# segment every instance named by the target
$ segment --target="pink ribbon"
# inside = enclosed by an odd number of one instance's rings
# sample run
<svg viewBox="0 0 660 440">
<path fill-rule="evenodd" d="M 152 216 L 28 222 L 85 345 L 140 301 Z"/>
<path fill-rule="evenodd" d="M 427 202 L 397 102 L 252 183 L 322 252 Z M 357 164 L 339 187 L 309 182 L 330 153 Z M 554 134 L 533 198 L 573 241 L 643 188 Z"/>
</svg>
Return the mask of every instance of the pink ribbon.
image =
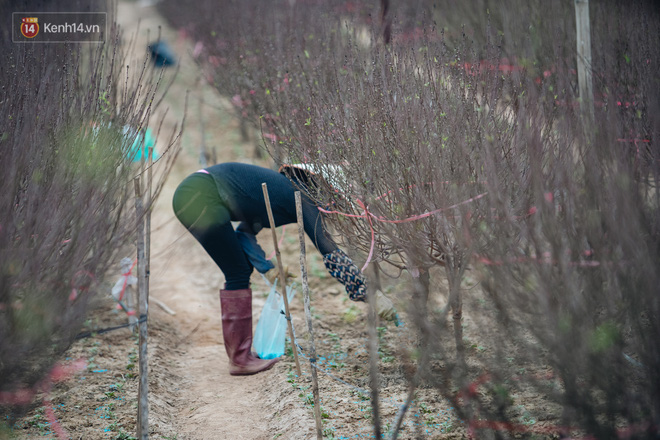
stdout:
<svg viewBox="0 0 660 440">
<path fill-rule="evenodd" d="M 444 211 L 452 209 L 475 201 L 487 195 L 487 191 L 469 199 L 450 206 L 434 210 L 426 213 L 413 216 L 404 219 L 390 220 L 376 215 L 368 211 L 367 207 L 360 199 L 356 199 L 357 204 L 363 209 L 363 213 L 358 215 L 345 213 L 338 211 L 327 210 L 320 207 L 318 207 L 319 211 L 328 214 L 336 214 L 353 218 L 365 218 L 368 220 L 371 233 L 371 239 L 370 250 L 366 261 L 362 269 L 363 272 L 368 266 L 372 258 L 375 245 L 375 232 L 372 219 L 384 223 L 397 224 L 420 220 Z"/>
</svg>

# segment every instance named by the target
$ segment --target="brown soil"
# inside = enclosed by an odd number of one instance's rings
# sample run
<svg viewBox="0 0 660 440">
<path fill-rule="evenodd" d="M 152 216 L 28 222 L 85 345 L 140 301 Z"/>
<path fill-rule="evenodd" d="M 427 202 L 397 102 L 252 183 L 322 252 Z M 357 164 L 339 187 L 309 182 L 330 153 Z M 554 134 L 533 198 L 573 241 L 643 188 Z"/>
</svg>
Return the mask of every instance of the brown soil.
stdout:
<svg viewBox="0 0 660 440">
<path fill-rule="evenodd" d="M 198 159 L 201 140 L 200 114 L 204 119 L 206 144 L 216 149 L 219 161 L 243 161 L 269 166 L 268 162 L 254 158 L 254 144 L 241 141 L 237 122 L 230 116 L 228 102 L 203 80 L 199 68 L 190 56 L 193 45 L 169 27 L 154 7 L 120 0 L 118 15 L 127 37 L 136 36 L 134 58 L 142 61 L 150 32 L 152 40 L 161 26 L 162 36 L 182 58 L 181 67 L 162 107 L 169 108 L 163 130 L 168 132 L 183 119 L 186 92 L 190 93 L 181 154 L 153 211 L 149 324 L 149 416 L 150 438 L 188 440 L 229 439 L 315 439 L 315 425 L 312 411 L 309 361 L 302 357 L 303 377 L 295 380 L 293 359 L 289 354 L 270 371 L 248 377 L 230 377 L 222 340 L 218 292 L 224 277 L 201 247 L 174 218 L 170 199 L 179 181 L 200 167 Z M 360 391 L 368 388 L 366 306 L 348 301 L 341 285 L 329 277 L 317 252 L 308 240 L 307 245 L 314 322 L 320 366 L 335 377 L 319 374 L 325 439 L 372 438 L 370 401 Z M 124 329 L 80 340 L 68 351 L 67 360 L 86 358 L 89 364 L 86 370 L 54 388 L 52 398 L 57 418 L 73 439 L 128 439 L 135 435 L 137 399 L 137 337 Z M 400 438 L 466 438 L 466 430 L 447 402 L 431 390 L 421 390 L 416 405 L 410 410 Z M 385 430 L 390 428 L 407 391 L 402 368 L 395 360 L 400 347 L 413 343 L 405 328 L 388 325 L 381 330 L 382 413 Z M 117 276 L 110 276 L 86 328 L 101 328 L 126 323 L 126 314 L 116 310 L 108 293 Z M 39 407 L 35 407 L 15 423 L 15 438 L 56 438 Z M 290 268 L 298 268 L 298 240 L 295 225 L 287 227 L 281 253 Z M 293 322 L 303 347 L 308 347 L 300 289 L 292 303 Z M 253 312 L 255 324 L 267 293 L 265 282 L 255 273 L 252 279 L 254 295 Z M 268 255 L 273 249 L 269 229 L 257 237 Z M 446 288 L 442 284 L 433 289 L 439 303 L 446 301 Z M 177 313 L 172 316 L 156 305 L 153 299 L 161 300 Z M 400 282 L 387 287 L 400 293 L 406 286 Z M 471 322 L 466 320 L 466 336 L 470 337 Z M 200 107 L 200 95 L 205 103 Z"/>
</svg>

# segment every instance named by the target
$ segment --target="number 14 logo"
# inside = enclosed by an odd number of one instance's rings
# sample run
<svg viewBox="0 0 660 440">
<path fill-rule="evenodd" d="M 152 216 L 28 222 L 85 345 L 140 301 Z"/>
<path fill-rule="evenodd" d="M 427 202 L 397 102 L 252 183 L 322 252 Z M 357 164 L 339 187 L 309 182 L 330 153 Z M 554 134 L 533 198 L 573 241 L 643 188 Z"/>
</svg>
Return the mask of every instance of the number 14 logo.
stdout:
<svg viewBox="0 0 660 440">
<path fill-rule="evenodd" d="M 24 17 L 21 24 L 20 29 L 23 36 L 27 38 L 34 38 L 39 32 L 39 28 L 38 19 L 35 17 Z"/>
</svg>

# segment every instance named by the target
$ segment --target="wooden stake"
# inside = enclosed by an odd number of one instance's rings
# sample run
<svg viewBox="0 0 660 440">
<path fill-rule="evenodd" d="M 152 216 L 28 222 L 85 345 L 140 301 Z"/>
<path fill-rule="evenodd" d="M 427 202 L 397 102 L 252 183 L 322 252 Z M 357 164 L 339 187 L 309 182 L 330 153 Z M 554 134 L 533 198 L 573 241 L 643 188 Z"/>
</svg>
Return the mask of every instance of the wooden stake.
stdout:
<svg viewBox="0 0 660 440">
<path fill-rule="evenodd" d="M 150 145 L 148 152 L 148 165 L 147 202 L 147 206 L 145 224 L 145 278 L 146 282 L 145 289 L 147 293 L 147 300 L 148 298 L 148 293 L 150 290 L 150 260 L 151 238 L 151 215 L 153 207 L 153 194 L 152 190 L 153 182 L 153 175 L 152 171 L 153 161 L 153 147 Z"/>
<path fill-rule="evenodd" d="M 203 111 L 204 99 L 203 94 L 200 94 L 199 101 L 199 118 L 201 137 L 200 150 L 199 161 L 202 168 L 207 168 L 207 159 L 209 155 L 207 149 L 205 139 L 205 128 L 204 124 Z"/>
<path fill-rule="evenodd" d="M 297 349 L 295 345 L 295 339 L 289 309 L 286 287 L 286 273 L 285 275 L 277 240 L 276 228 L 272 212 L 267 186 L 265 182 L 261 184 L 263 192 L 274 244 L 275 251 L 278 265 L 279 277 L 283 294 L 282 293 L 285 307 L 285 316 L 288 324 L 288 328 L 298 377 L 302 376 L 301 370 L 298 357 Z"/>
<path fill-rule="evenodd" d="M 588 120 L 588 127 L 585 127 L 588 132 L 592 130 L 591 123 L 594 117 L 594 109 L 592 75 L 591 45 L 590 34 L 589 0 L 574 0 L 576 19 L 577 59 L 577 65 L 580 105 L 582 113 Z"/>
<path fill-rule="evenodd" d="M 378 364 L 379 360 L 378 347 L 379 343 L 377 329 L 378 316 L 376 310 L 376 289 L 369 283 L 367 289 L 368 315 L 369 359 L 369 382 L 371 390 L 371 397 L 372 415 L 374 431 L 374 439 L 379 440 L 382 438 L 382 434 L 380 420 L 379 393 L 379 375 Z"/>
<path fill-rule="evenodd" d="M 147 332 L 148 298 L 147 283 L 145 249 L 145 223 L 144 210 L 141 191 L 140 178 L 136 177 L 134 181 L 136 200 L 137 234 L 137 261 L 138 275 L 139 321 L 139 372 L 137 436 L 139 440 L 147 440 L 149 431 L 148 426 L 148 369 L 147 346 Z"/>
<path fill-rule="evenodd" d="M 304 301 L 304 307 L 307 324 L 310 337 L 310 362 L 314 403 L 314 410 L 318 440 L 323 440 L 320 400 L 316 367 L 316 354 L 310 304 L 309 291 L 306 263 L 306 254 L 301 195 L 300 191 L 295 191 L 296 210 L 300 244 L 300 259 L 302 286 Z"/>
</svg>

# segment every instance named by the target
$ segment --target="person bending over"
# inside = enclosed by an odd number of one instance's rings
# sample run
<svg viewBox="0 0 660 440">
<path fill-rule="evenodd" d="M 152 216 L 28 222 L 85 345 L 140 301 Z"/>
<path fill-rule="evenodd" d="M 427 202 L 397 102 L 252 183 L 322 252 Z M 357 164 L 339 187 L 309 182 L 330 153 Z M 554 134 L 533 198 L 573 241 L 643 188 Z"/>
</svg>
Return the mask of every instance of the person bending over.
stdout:
<svg viewBox="0 0 660 440">
<path fill-rule="evenodd" d="M 203 247 L 225 275 L 225 286 L 220 291 L 223 337 L 230 364 L 230 375 L 250 375 L 266 370 L 273 366 L 279 359 L 260 359 L 251 351 L 252 339 L 252 292 L 250 286 L 250 277 L 254 268 L 272 280 L 279 274 L 272 262 L 266 259 L 264 251 L 257 243 L 256 236 L 262 228 L 270 226 L 261 183 L 267 184 L 275 226 L 296 223 L 295 190 L 306 182 L 298 180 L 295 173 L 291 175 L 292 180 L 282 174 L 267 168 L 241 163 L 222 163 L 198 171 L 185 178 L 176 189 L 173 198 L 174 213 L 178 219 Z M 366 301 L 366 278 L 352 261 L 333 241 L 324 228 L 320 212 L 312 200 L 302 193 L 304 230 L 323 257 L 324 264 L 332 276 L 344 285 L 350 299 L 354 301 Z M 378 314 L 385 319 L 392 319 L 396 312 L 391 302 L 380 292 L 376 297 Z M 240 222 L 235 231 L 232 225 L 232 221 Z"/>
</svg>

